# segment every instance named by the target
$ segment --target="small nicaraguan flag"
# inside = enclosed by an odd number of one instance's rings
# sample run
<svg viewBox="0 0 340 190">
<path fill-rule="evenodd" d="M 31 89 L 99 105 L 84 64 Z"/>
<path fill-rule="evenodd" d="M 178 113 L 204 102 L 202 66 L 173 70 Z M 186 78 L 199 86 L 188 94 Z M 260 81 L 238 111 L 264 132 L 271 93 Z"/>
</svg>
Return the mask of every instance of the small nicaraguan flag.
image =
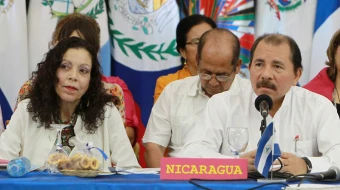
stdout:
<svg viewBox="0 0 340 190">
<path fill-rule="evenodd" d="M 278 143 L 278 139 L 276 135 L 276 131 L 273 125 L 272 121 L 267 127 L 264 133 L 260 139 L 255 159 L 255 166 L 260 173 L 265 177 L 267 178 L 268 176 L 269 169 L 271 168 L 273 161 L 280 157 L 281 153 L 280 148 Z"/>
</svg>

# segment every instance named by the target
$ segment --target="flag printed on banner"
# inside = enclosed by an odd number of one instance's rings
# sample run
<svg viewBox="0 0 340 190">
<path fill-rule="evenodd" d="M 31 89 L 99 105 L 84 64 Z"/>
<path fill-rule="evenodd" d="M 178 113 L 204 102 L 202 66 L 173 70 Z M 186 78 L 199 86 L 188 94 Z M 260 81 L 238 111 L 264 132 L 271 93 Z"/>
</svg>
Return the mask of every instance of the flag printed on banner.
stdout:
<svg viewBox="0 0 340 190">
<path fill-rule="evenodd" d="M 274 160 L 281 156 L 281 153 L 275 128 L 274 127 L 273 122 L 271 122 L 267 127 L 264 132 L 261 138 L 260 139 L 255 159 L 255 166 L 260 173 L 265 177 L 267 178 L 268 176 L 269 169 L 270 169 Z"/>
<path fill-rule="evenodd" d="M 239 38 L 241 47 L 240 57 L 242 61 L 241 71 L 240 74 L 244 77 L 249 78 L 249 73 L 248 66 L 250 59 L 250 51 L 252 46 L 254 42 L 254 35 L 255 31 L 254 27 L 255 21 L 255 13 L 254 0 L 225 0 L 223 4 L 220 5 L 218 15 L 216 22 L 219 28 L 224 28 L 228 29 L 232 32 Z"/>
<path fill-rule="evenodd" d="M 26 8 L 26 4 L 25 0 L 0 0 L 0 70 L 0 106 L 1 104 L 3 122 L 10 119 L 11 115 L 12 115 L 18 93 L 22 84 L 29 78 L 28 66 L 27 37 Z"/>
<path fill-rule="evenodd" d="M 184 6 L 187 13 L 187 15 L 200 14 L 204 15 L 213 19 L 214 20 L 216 20 L 217 17 L 220 13 L 223 8 L 225 3 L 226 3 L 226 0 L 183 0 L 179 1 L 179 3 L 182 8 L 184 8 Z M 229 1 L 231 0 L 227 0 Z"/>
<path fill-rule="evenodd" d="M 255 36 L 257 37 L 266 33 L 279 33 L 287 35 L 293 38 L 297 43 L 300 49 L 302 57 L 302 63 L 304 71 L 309 71 L 310 69 L 311 56 L 314 22 L 316 6 L 317 1 L 326 4 L 330 3 L 328 1 L 302 0 L 257 0 L 256 3 L 256 11 L 255 28 Z M 309 72 L 303 72 L 301 77 L 299 83 L 303 85 L 309 82 Z"/>
<path fill-rule="evenodd" d="M 314 30 L 314 34 L 312 46 L 313 47 L 311 56 L 310 79 L 314 78 L 320 70 L 326 66 L 325 63 L 328 59 L 326 52 L 332 37 L 337 30 L 340 29 L 340 0 L 327 0 L 327 3 L 319 0 L 317 4 L 316 14 L 315 21 Z"/>
<path fill-rule="evenodd" d="M 109 0 L 110 34 L 113 47 L 112 52 L 114 63 L 112 74 L 121 78 L 126 82 L 133 95 L 135 100 L 141 109 L 143 123 L 146 124 L 150 114 L 153 103 L 153 97 L 157 78 L 163 75 L 176 72 L 179 68 L 180 64 L 180 57 L 176 49 L 176 28 L 179 21 L 179 12 L 176 0 L 151 0 L 147 1 L 133 0 Z"/>
<path fill-rule="evenodd" d="M 109 38 L 107 10 L 105 0 L 31 0 L 29 5 L 28 18 L 28 36 L 29 56 L 30 72 L 35 71 L 36 69 L 37 63 L 41 62 L 45 53 L 49 50 L 49 43 L 51 42 L 53 33 L 55 29 L 58 20 L 67 15 L 75 12 L 88 15 L 96 20 L 100 27 L 100 43 L 101 47 L 99 57 L 100 62 L 103 69 L 104 75 L 110 75 L 111 69 L 111 56 L 110 54 L 111 50 Z"/>
<path fill-rule="evenodd" d="M 255 4 L 254 0 L 189 0 L 182 0 L 178 2 L 180 2 L 181 12 L 187 15 L 200 14 L 204 15 L 213 19 L 216 23 L 219 28 L 224 28 L 229 30 L 235 34 L 239 38 L 241 47 L 240 58 L 242 62 L 241 70 L 240 75 L 246 78 L 249 78 L 249 73 L 248 66 L 250 58 L 250 51 L 254 41 L 254 35 L 255 31 L 254 27 L 255 21 Z"/>
</svg>

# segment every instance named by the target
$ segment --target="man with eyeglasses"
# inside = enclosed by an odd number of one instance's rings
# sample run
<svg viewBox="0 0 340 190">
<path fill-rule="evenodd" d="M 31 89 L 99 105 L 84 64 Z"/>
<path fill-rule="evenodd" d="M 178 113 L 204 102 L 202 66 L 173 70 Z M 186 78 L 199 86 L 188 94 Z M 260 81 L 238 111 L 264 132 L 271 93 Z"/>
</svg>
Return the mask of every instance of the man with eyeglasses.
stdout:
<svg viewBox="0 0 340 190">
<path fill-rule="evenodd" d="M 168 157 L 177 157 L 188 136 L 191 136 L 191 131 L 194 127 L 196 122 L 201 116 L 203 110 L 210 97 L 223 91 L 232 90 L 238 91 L 245 84 L 249 83 L 247 79 L 243 79 L 236 74 L 240 71 L 241 61 L 239 58 L 240 52 L 240 43 L 237 37 L 231 32 L 225 29 L 219 29 L 215 28 L 204 33 L 201 37 L 199 41 L 196 59 L 198 71 L 198 75 L 175 81 L 167 85 L 154 105 L 149 120 L 143 140 L 146 147 L 146 160 L 149 167 L 160 167 L 160 160 L 168 147 Z"/>
</svg>

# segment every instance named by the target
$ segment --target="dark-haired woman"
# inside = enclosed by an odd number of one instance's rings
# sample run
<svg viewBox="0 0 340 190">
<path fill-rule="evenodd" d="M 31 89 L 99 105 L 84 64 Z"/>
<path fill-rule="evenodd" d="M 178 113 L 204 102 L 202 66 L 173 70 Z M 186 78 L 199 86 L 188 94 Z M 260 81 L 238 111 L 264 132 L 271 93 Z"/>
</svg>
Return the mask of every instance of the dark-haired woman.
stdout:
<svg viewBox="0 0 340 190">
<path fill-rule="evenodd" d="M 118 104 L 119 100 L 117 97 L 107 94 L 103 87 L 101 80 L 101 68 L 97 58 L 97 50 L 90 44 L 86 41 L 76 37 L 72 37 L 61 41 L 52 49 L 46 55 L 45 60 L 38 64 L 38 69 L 33 75 L 34 78 L 31 90 L 28 95 L 28 98 L 20 102 L 0 140 L 0 158 L 9 160 L 21 156 L 25 156 L 34 164 L 43 165 L 48 154 L 56 142 L 56 129 L 52 128 L 50 124 L 67 123 L 71 125 L 73 133 L 66 134 L 65 140 L 74 135 L 79 137 L 86 142 L 92 142 L 94 146 L 103 150 L 110 157 L 106 161 L 101 159 L 105 170 L 112 164 L 122 167 L 140 167 L 136 159 L 124 128 L 124 125 L 121 117 L 113 102 Z M 69 147 L 72 151 L 75 150 L 72 144 L 66 140 L 63 145 Z"/>
<path fill-rule="evenodd" d="M 182 19 L 177 26 L 176 30 L 176 34 L 177 50 L 181 55 L 181 59 L 183 64 L 183 68 L 175 73 L 164 76 L 158 77 L 156 84 L 154 98 L 155 103 L 163 90 L 166 86 L 168 84 L 173 81 L 185 78 L 191 76 L 197 75 L 196 57 L 197 51 L 197 46 L 199 41 L 202 34 L 211 29 L 216 28 L 216 24 L 211 18 L 201 15 L 192 15 Z"/>
</svg>

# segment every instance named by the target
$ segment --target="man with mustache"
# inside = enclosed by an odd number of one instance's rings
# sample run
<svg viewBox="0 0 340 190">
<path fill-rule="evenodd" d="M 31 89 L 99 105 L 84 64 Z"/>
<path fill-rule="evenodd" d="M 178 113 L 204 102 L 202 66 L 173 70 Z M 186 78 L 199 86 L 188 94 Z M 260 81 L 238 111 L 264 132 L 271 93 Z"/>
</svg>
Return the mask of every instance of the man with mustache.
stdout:
<svg viewBox="0 0 340 190">
<path fill-rule="evenodd" d="M 273 106 L 267 118 L 267 124 L 273 122 L 281 151 L 281 160 L 283 167 L 279 172 L 286 172 L 295 175 L 316 172 L 327 171 L 329 167 L 334 165 L 340 168 L 340 139 L 336 136 L 340 135 L 340 122 L 336 110 L 330 101 L 322 96 L 296 86 L 302 73 L 301 54 L 299 48 L 294 40 L 287 36 L 279 34 L 267 34 L 258 38 L 251 49 L 250 76 L 250 82 L 239 92 L 230 91 L 221 93 L 211 98 L 207 104 L 201 120 L 197 122 L 193 132 L 192 138 L 187 141 L 180 155 L 184 157 L 216 157 L 220 158 L 232 156 L 228 143 L 227 129 L 231 127 L 240 127 L 247 128 L 249 133 L 248 145 L 242 157 L 248 159 L 248 171 L 255 171 L 254 162 L 257 146 L 261 135 L 259 128 L 262 117 L 255 107 L 254 102 L 257 97 L 262 94 L 269 95 L 273 101 Z M 279 164 L 278 160 L 273 164 Z"/>
<path fill-rule="evenodd" d="M 143 140 L 146 146 L 146 160 L 149 167 L 160 167 L 160 160 L 163 156 L 167 147 L 169 151 L 168 156 L 177 158 L 180 151 L 196 122 L 199 118 L 210 97 L 216 94 L 224 91 L 241 89 L 244 83 L 247 84 L 249 80 L 243 79 L 236 74 L 240 71 L 241 61 L 239 58 L 240 52 L 240 43 L 237 37 L 231 32 L 225 29 L 213 29 L 204 33 L 201 37 L 198 46 L 196 60 L 197 64 L 198 76 L 194 76 L 173 82 L 166 86 L 153 108 L 151 113 Z"/>
</svg>

